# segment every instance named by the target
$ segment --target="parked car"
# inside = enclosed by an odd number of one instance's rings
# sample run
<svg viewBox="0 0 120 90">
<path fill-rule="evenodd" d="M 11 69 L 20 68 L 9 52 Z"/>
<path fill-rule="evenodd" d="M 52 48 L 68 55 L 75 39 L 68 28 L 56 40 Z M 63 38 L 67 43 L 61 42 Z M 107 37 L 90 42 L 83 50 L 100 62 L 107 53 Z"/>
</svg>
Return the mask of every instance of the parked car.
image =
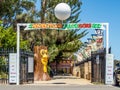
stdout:
<svg viewBox="0 0 120 90">
<path fill-rule="evenodd" d="M 120 82 L 120 66 L 118 67 L 116 67 L 114 71 L 114 75 L 113 80 L 114 78 L 114 84 L 115 86 L 119 86 Z"/>
</svg>

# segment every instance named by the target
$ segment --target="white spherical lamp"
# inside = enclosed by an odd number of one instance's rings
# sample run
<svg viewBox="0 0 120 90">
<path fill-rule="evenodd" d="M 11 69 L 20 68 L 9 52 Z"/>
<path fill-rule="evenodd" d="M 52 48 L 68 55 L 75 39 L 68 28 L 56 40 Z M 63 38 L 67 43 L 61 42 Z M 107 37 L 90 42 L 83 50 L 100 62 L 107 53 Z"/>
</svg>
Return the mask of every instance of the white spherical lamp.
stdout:
<svg viewBox="0 0 120 90">
<path fill-rule="evenodd" d="M 55 7 L 54 12 L 56 17 L 60 20 L 65 20 L 69 18 L 71 13 L 71 9 L 69 5 L 65 3 L 60 3 Z"/>
</svg>

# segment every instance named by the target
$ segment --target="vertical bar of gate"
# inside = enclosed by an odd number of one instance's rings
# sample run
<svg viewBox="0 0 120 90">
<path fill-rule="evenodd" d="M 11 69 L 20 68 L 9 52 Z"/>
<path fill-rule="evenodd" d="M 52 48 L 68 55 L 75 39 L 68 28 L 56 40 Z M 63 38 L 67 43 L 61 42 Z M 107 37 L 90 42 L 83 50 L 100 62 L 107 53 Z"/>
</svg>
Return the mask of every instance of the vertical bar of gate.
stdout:
<svg viewBox="0 0 120 90">
<path fill-rule="evenodd" d="M 17 71 L 16 75 L 17 73 L 16 78 L 16 82 L 17 80 L 16 84 L 19 85 L 19 63 L 20 59 L 19 61 L 20 57 L 19 59 L 20 50 L 19 52 L 20 42 L 20 26 L 21 25 L 17 24 Z"/>
<path fill-rule="evenodd" d="M 109 54 L 109 23 L 105 23 L 106 27 L 106 54 Z"/>
<path fill-rule="evenodd" d="M 17 80 L 16 84 L 19 85 L 20 81 L 19 77 L 20 79 L 20 74 L 19 76 L 20 70 L 19 72 L 20 68 L 20 26 L 26 26 L 28 24 L 22 23 L 18 23 L 17 26 L 17 73 L 16 82 Z"/>
</svg>

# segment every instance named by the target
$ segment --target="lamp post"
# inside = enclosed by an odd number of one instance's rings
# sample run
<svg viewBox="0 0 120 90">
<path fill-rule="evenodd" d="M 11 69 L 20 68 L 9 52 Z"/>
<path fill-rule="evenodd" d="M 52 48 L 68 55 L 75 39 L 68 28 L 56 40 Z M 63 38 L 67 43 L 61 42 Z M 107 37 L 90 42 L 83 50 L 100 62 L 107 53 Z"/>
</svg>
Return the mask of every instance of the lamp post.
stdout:
<svg viewBox="0 0 120 90">
<path fill-rule="evenodd" d="M 55 15 L 57 19 L 62 20 L 62 21 L 68 19 L 70 17 L 71 13 L 71 9 L 69 5 L 65 3 L 60 3 L 57 5 L 56 6 L 54 10 Z"/>
</svg>

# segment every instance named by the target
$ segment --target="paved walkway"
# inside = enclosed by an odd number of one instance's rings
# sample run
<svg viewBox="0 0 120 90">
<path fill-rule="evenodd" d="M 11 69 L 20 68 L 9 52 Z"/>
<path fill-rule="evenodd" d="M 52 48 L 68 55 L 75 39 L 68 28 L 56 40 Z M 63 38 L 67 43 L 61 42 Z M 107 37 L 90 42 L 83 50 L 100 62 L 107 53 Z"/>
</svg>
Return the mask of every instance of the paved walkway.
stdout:
<svg viewBox="0 0 120 90">
<path fill-rule="evenodd" d="M 46 81 L 35 81 L 33 85 L 93 85 L 89 80 L 77 78 L 73 76 L 55 76 L 52 80 Z"/>
</svg>

